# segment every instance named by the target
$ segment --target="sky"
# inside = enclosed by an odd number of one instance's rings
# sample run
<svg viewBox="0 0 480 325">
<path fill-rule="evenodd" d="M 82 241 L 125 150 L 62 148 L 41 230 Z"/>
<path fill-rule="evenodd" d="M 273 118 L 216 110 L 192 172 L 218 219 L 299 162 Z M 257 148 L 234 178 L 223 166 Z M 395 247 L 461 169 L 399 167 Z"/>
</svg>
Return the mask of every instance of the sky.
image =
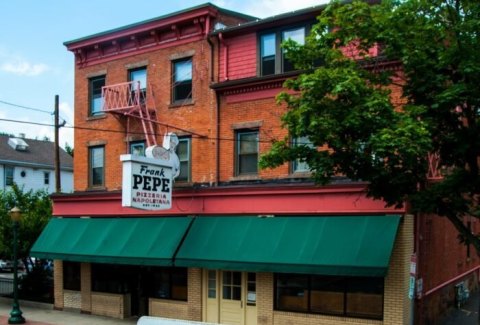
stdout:
<svg viewBox="0 0 480 325">
<path fill-rule="evenodd" d="M 53 142 L 54 136 L 54 117 L 55 95 L 59 96 L 60 122 L 65 121 L 65 126 L 60 129 L 59 145 L 74 147 L 73 132 L 74 98 L 74 55 L 65 48 L 64 42 L 179 11 L 202 4 L 208 1 L 186 0 L 167 1 L 155 0 L 84 0 L 80 1 L 66 0 L 0 0 L 0 132 L 18 135 L 23 132 L 27 138 L 40 139 L 47 137 Z M 325 0 L 210 0 L 211 3 L 223 8 L 262 18 L 325 3 Z"/>
</svg>

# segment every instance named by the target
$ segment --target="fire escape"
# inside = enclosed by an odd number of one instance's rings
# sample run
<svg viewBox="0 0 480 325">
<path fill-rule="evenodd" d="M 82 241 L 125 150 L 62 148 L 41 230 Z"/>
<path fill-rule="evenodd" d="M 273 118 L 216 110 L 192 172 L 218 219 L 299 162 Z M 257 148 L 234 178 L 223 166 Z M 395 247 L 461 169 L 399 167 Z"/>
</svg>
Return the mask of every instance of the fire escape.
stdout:
<svg viewBox="0 0 480 325">
<path fill-rule="evenodd" d="M 104 100 L 103 105 L 103 111 L 121 116 L 125 116 L 127 120 L 126 132 L 128 137 L 131 131 L 131 119 L 140 120 L 145 137 L 147 147 L 157 145 L 155 133 L 155 125 L 158 124 L 154 97 L 152 87 L 142 89 L 139 81 L 132 81 L 102 87 L 102 96 Z"/>
</svg>

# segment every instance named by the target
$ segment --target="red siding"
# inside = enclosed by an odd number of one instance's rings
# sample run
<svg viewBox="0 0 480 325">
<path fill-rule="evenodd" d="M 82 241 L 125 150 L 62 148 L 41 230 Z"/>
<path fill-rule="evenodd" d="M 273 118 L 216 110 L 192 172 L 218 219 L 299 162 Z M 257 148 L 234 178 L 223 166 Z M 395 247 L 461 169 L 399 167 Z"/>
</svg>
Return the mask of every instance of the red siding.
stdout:
<svg viewBox="0 0 480 325">
<path fill-rule="evenodd" d="M 241 79 L 242 78 L 254 77 L 257 73 L 256 65 L 257 57 L 257 41 L 255 32 L 248 34 L 239 36 L 226 40 L 222 44 L 220 48 L 220 56 L 219 60 L 220 68 L 220 81 Z M 227 65 L 225 68 L 225 56 L 227 56 Z M 227 49 L 225 52 L 225 45 Z"/>
</svg>

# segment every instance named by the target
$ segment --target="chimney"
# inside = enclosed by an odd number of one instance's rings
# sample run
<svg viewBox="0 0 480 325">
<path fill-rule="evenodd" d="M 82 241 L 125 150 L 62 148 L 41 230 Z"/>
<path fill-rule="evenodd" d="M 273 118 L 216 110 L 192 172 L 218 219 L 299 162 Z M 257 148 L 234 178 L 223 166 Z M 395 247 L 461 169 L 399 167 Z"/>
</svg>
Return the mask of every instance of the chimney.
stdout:
<svg viewBox="0 0 480 325">
<path fill-rule="evenodd" d="M 19 133 L 18 138 L 25 139 L 25 133 Z"/>
</svg>

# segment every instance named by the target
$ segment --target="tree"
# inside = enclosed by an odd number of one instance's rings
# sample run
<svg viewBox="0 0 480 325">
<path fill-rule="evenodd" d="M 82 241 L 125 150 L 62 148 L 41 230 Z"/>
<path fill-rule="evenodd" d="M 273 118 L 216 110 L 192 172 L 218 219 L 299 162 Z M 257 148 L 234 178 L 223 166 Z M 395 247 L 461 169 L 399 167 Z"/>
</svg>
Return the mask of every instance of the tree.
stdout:
<svg viewBox="0 0 480 325">
<path fill-rule="evenodd" d="M 69 145 L 67 141 L 65 144 L 65 150 L 72 158 L 74 155 L 74 148 Z"/>
<path fill-rule="evenodd" d="M 416 0 L 386 1 L 375 5 L 359 1 L 341 4 L 337 2 L 330 3 L 321 14 L 304 46 L 288 41 L 284 44 L 288 56 L 303 73 L 297 79 L 286 81 L 286 87 L 297 92 L 279 94 L 278 101 L 286 104 L 288 109 L 282 120 L 291 137 L 307 136 L 319 149 L 304 145 L 291 146 L 288 138 L 274 143 L 270 152 L 261 158 L 261 167 L 275 167 L 295 159 L 302 159 L 308 163 L 317 182 L 323 185 L 341 174 L 353 180 L 366 182 L 368 195 L 376 199 L 382 199 L 390 206 L 401 206 L 408 202 L 413 212 L 432 213 L 448 218 L 460 233 L 462 239 L 471 243 L 480 254 L 480 239 L 468 229 L 462 218 L 469 215 L 479 218 L 480 179 L 479 175 L 480 141 L 479 117 L 480 113 L 480 2 L 472 0 Z M 440 180 L 432 181 L 427 178 L 429 159 L 434 152 L 443 172 Z M 390 72 L 380 68 L 390 62 L 398 62 L 402 68 L 400 72 Z M 400 89 L 402 97 L 396 99 L 391 92 L 395 89 Z"/>
<path fill-rule="evenodd" d="M 24 261 L 28 258 L 30 250 L 36 240 L 51 217 L 52 213 L 52 206 L 50 198 L 46 191 L 32 191 L 24 192 L 14 184 L 11 190 L 5 191 L 0 191 L 0 256 L 10 258 L 13 254 L 13 225 L 8 212 L 16 205 L 22 212 L 22 219 L 19 225 L 19 244 L 18 257 Z"/>
</svg>

